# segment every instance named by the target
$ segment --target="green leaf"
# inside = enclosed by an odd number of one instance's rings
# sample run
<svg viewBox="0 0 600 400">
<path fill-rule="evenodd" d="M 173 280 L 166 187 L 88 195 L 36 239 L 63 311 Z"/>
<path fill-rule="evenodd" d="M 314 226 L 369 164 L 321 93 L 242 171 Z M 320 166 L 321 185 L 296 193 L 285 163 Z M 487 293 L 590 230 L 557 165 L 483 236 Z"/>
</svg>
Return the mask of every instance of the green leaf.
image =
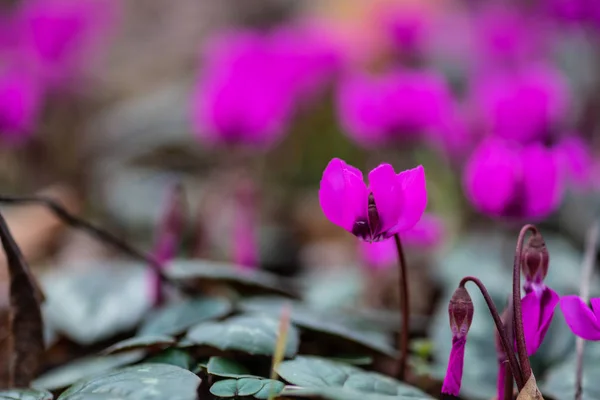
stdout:
<svg viewBox="0 0 600 400">
<path fill-rule="evenodd" d="M 294 386 L 286 386 L 280 394 L 281 397 L 288 398 L 307 398 L 325 400 L 408 400 L 433 399 L 430 397 L 415 396 L 410 394 L 395 396 L 390 396 L 378 394 L 368 394 L 357 392 L 353 392 L 340 388 L 326 387 L 310 388 L 306 388 Z"/>
<path fill-rule="evenodd" d="M 175 344 L 175 339 L 171 337 L 167 336 L 151 335 L 153 336 L 138 336 L 121 341 L 103 351 L 104 354 L 113 354 L 138 349 L 142 349 L 152 351 L 162 350 Z"/>
<path fill-rule="evenodd" d="M 215 262 L 203 260 L 176 260 L 170 264 L 170 268 L 166 272 L 172 279 L 198 285 L 219 282 L 225 283 L 241 293 L 273 293 L 289 296 L 293 289 L 291 283 L 272 274 L 258 270 L 246 270 L 241 272 L 239 267 L 231 264 Z"/>
<path fill-rule="evenodd" d="M 263 384 L 260 379 L 254 378 L 242 378 L 240 379 L 230 379 L 219 381 L 211 386 L 210 391 L 214 396 L 223 397 L 249 396 L 254 394 L 261 390 L 263 386 Z"/>
<path fill-rule="evenodd" d="M 140 361 L 145 355 L 145 351 L 135 351 L 131 352 L 106 356 L 95 356 L 83 358 L 51 370 L 39 377 L 32 383 L 32 387 L 42 389 L 51 390 L 51 391 L 64 388 L 72 384 L 81 379 L 86 379 L 106 372 L 114 369 Z"/>
<path fill-rule="evenodd" d="M 208 322 L 197 325 L 188 331 L 186 339 L 194 345 L 202 345 L 224 350 L 235 350 L 256 355 L 272 356 L 275 349 L 278 333 L 279 321 L 265 316 L 251 315 L 243 315 L 234 317 L 222 322 Z M 286 357 L 292 357 L 296 354 L 299 344 L 299 335 L 297 329 L 293 326 L 289 326 L 285 351 Z"/>
<path fill-rule="evenodd" d="M 58 400 L 93 399 L 89 396 L 101 394 L 112 396 L 105 399 L 134 400 L 197 400 L 197 390 L 201 379 L 189 371 L 175 366 L 164 364 L 141 364 L 116 370 L 87 380 L 80 381 L 61 394 Z"/>
<path fill-rule="evenodd" d="M 45 391 L 40 391 L 28 389 L 14 389 L 10 390 L 0 391 L 0 400 L 52 400 L 53 398 L 52 393 Z"/>
<path fill-rule="evenodd" d="M 540 387 L 546 397 L 549 395 L 557 399 L 571 399 L 575 398 L 575 384 L 576 360 L 573 356 L 549 370 L 545 377 L 544 382 Z M 582 400 L 600 400 L 600 387 L 597 382 L 600 382 L 600 366 L 597 359 L 600 355 L 600 342 L 586 342 L 584 352 L 583 374 L 582 387 L 583 385 Z"/>
<path fill-rule="evenodd" d="M 114 263 L 110 264 L 103 263 L 86 266 L 78 266 L 79 270 L 67 273 L 63 270 L 45 275 L 42 280 L 42 286 L 46 294 L 45 319 L 55 330 L 60 332 L 79 344 L 88 345 L 132 329 L 138 324 L 142 317 L 151 307 L 151 300 L 147 288 L 147 270 L 139 264 Z"/>
<path fill-rule="evenodd" d="M 190 299 L 167 305 L 151 313 L 145 320 L 139 330 L 139 335 L 177 335 L 183 333 L 189 328 L 199 323 L 206 321 L 220 318 L 231 312 L 232 306 L 230 302 L 223 298 L 207 297 Z"/>
<path fill-rule="evenodd" d="M 185 351 L 181 349 L 173 348 L 169 348 L 160 353 L 149 358 L 144 362 L 149 363 L 161 363 L 168 364 L 176 366 L 187 369 L 191 369 L 194 361 L 191 355 L 190 355 Z"/>
<path fill-rule="evenodd" d="M 210 375 L 214 375 L 222 377 L 235 378 L 246 377 L 250 375 L 250 373 L 247 368 L 235 361 L 224 357 L 211 357 L 207 365 L 207 370 Z"/>
<path fill-rule="evenodd" d="M 343 391 L 392 396 L 400 398 L 431 399 L 428 395 L 416 388 L 381 374 L 364 371 L 354 366 L 317 357 L 300 356 L 294 359 L 282 362 L 277 369 L 277 373 L 286 381 L 295 385 L 311 389 L 316 388 L 343 388 Z"/>
<path fill-rule="evenodd" d="M 270 398 L 271 395 L 277 396 L 283 389 L 285 385 L 281 382 L 276 380 L 266 379 L 262 380 L 263 385 L 262 389 L 253 395 L 254 398 L 262 400 L 266 400 Z"/>
<path fill-rule="evenodd" d="M 359 345 L 363 348 L 369 349 L 393 358 L 397 356 L 397 352 L 389 343 L 388 335 L 384 333 L 378 332 L 360 330 L 348 322 L 350 317 L 341 312 L 335 313 L 327 313 L 314 310 L 299 302 L 293 302 L 288 300 L 275 297 L 256 297 L 254 298 L 246 299 L 239 305 L 245 310 L 255 312 L 260 312 L 269 315 L 281 315 L 281 311 L 285 304 L 292 305 L 291 319 L 293 323 L 305 329 L 321 333 L 333 337 L 338 340 L 341 338 Z"/>
<path fill-rule="evenodd" d="M 328 357 L 330 360 L 358 366 L 364 366 L 369 365 L 373 363 L 373 357 L 368 356 L 364 355 L 339 355 L 341 356 Z"/>
</svg>

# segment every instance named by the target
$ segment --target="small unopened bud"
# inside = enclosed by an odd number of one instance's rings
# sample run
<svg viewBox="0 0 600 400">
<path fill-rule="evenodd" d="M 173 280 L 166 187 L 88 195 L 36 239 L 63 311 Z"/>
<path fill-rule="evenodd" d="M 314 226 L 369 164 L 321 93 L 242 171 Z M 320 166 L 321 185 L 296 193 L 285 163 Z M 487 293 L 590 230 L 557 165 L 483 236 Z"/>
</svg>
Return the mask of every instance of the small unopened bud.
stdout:
<svg viewBox="0 0 600 400">
<path fill-rule="evenodd" d="M 470 296 L 467 290 L 463 287 L 458 287 L 454 293 L 449 303 L 448 309 L 451 329 L 454 337 L 460 338 L 466 336 L 471 324 L 474 312 L 474 307 Z"/>
<path fill-rule="evenodd" d="M 545 242 L 541 234 L 538 233 L 531 236 L 528 240 L 523 250 L 522 263 L 522 270 L 525 277 L 528 282 L 538 284 L 542 282 L 547 275 L 549 263 L 549 254 L 547 250 Z"/>
</svg>

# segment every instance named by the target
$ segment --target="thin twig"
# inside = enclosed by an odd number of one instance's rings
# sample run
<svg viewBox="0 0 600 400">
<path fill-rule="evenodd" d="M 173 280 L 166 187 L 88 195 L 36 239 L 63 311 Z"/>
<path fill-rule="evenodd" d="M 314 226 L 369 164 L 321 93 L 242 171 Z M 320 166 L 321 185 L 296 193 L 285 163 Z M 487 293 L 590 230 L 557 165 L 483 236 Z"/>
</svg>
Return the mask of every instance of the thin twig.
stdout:
<svg viewBox="0 0 600 400">
<path fill-rule="evenodd" d="M 583 261 L 580 288 L 580 296 L 585 303 L 589 300 L 590 282 L 592 278 L 594 266 L 598 248 L 599 224 L 596 222 L 587 232 L 584 257 Z M 575 390 L 575 400 L 581 400 L 583 391 L 582 385 L 583 375 L 583 358 L 584 354 L 585 340 L 577 336 L 576 341 L 576 367 Z"/>
<path fill-rule="evenodd" d="M 491 314 L 499 334 L 504 351 L 509 361 L 511 373 L 512 373 L 520 391 L 523 386 L 523 380 L 517 359 L 510 341 L 509 341 L 506 330 L 495 305 L 485 286 L 477 277 L 467 276 L 462 279 L 460 283 L 460 287 L 464 287 L 467 282 L 470 281 L 476 284 L 482 294 Z"/>
<path fill-rule="evenodd" d="M 101 241 L 107 243 L 126 254 L 145 263 L 145 265 L 150 266 L 157 275 L 163 282 L 168 283 L 177 288 L 185 292 L 193 292 L 192 288 L 182 282 L 172 280 L 164 273 L 161 265 L 155 258 L 148 255 L 139 250 L 117 237 L 113 234 L 81 218 L 75 216 L 67 211 L 63 206 L 53 199 L 43 196 L 14 196 L 0 195 L 0 203 L 11 204 L 40 204 L 46 207 L 64 222 L 70 226 L 87 232 Z"/>
<path fill-rule="evenodd" d="M 508 302 L 505 327 L 509 343 L 514 343 L 513 309 L 512 300 L 509 296 Z M 505 400 L 513 400 L 513 389 L 514 385 L 513 380 L 513 374 L 506 374 L 504 384 L 504 392 Z M 508 367 L 510 371 L 510 363 Z"/>
<path fill-rule="evenodd" d="M 522 316 L 521 295 L 521 273 L 522 253 L 524 238 L 528 231 L 535 235 L 540 234 L 534 225 L 528 224 L 521 228 L 517 241 L 513 266 L 513 291 L 514 329 L 517 347 L 523 382 L 527 382 L 532 375 L 532 371 L 528 357 L 525 339 Z M 522 387 L 518 387 L 520 392 Z"/>
<path fill-rule="evenodd" d="M 410 332 L 409 321 L 410 317 L 409 312 L 410 308 L 409 303 L 409 297 L 407 275 L 407 267 L 401 241 L 399 234 L 395 234 L 394 237 L 397 249 L 399 261 L 399 274 L 400 308 L 402 315 L 402 323 L 399 338 L 399 348 L 400 352 L 397 371 L 398 380 L 405 381 L 406 368 L 409 350 L 409 336 Z"/>
</svg>

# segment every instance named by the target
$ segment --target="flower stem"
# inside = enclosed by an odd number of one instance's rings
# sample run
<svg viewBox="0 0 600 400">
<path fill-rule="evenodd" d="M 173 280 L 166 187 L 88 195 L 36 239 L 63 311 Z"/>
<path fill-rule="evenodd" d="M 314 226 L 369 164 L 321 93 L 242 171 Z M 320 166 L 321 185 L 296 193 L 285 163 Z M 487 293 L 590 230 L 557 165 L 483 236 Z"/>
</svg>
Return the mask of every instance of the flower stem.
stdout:
<svg viewBox="0 0 600 400">
<path fill-rule="evenodd" d="M 527 352 L 523 325 L 521 299 L 521 275 L 522 253 L 524 239 L 527 232 L 530 231 L 534 235 L 540 234 L 534 225 L 528 224 L 522 227 L 518 237 L 513 266 L 513 307 L 514 313 L 513 317 L 515 329 L 515 335 L 517 346 L 517 350 L 522 374 L 522 378 L 524 382 L 528 381 L 532 374 L 531 368 Z"/>
<path fill-rule="evenodd" d="M 587 302 L 589 298 L 589 287 L 592 276 L 598 249 L 598 239 L 600 226 L 597 221 L 589 230 L 586 238 L 585 253 L 583 262 L 580 289 L 580 296 L 584 302 Z M 576 366 L 575 389 L 575 400 L 581 400 L 583 390 L 582 386 L 583 370 L 583 359 L 585 343 L 584 339 L 577 337 L 576 340 Z"/>
<path fill-rule="evenodd" d="M 514 343 L 513 312 L 512 301 L 509 297 L 507 309 L 507 314 L 505 317 L 505 329 L 507 333 L 507 336 L 509 343 Z M 513 389 L 514 383 L 512 374 L 505 374 L 504 385 L 504 400 L 513 400 Z M 510 368 L 510 365 L 507 366 Z"/>
<path fill-rule="evenodd" d="M 407 359 L 408 359 L 409 345 L 409 335 L 410 331 L 409 326 L 409 297 L 407 275 L 407 267 L 401 241 L 399 234 L 395 234 L 394 237 L 398 253 L 399 263 L 399 280 L 400 302 L 400 308 L 402 315 L 402 323 L 399 338 L 399 346 L 400 354 L 398 363 L 397 374 L 398 379 L 402 381 L 405 379 Z"/>
<path fill-rule="evenodd" d="M 523 377 L 522 377 L 518 362 L 511 343 L 508 338 L 507 332 L 502 322 L 496 307 L 487 290 L 483 283 L 478 278 L 470 276 L 467 276 L 462 279 L 459 285 L 461 287 L 465 287 L 466 282 L 470 281 L 476 284 L 483 296 L 485 300 L 493 319 L 500 337 L 503 349 L 508 358 L 510 369 L 517 383 L 518 389 L 521 390 L 524 385 Z"/>
</svg>

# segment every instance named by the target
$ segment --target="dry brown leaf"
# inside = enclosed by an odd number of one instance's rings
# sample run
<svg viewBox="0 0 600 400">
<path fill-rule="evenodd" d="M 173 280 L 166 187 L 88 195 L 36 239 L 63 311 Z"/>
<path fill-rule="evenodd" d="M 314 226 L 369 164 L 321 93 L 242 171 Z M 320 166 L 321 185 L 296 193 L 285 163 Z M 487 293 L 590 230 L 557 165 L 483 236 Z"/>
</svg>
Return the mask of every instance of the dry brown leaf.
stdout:
<svg viewBox="0 0 600 400">
<path fill-rule="evenodd" d="M 537 384 L 534 375 L 532 374 L 525 384 L 523 388 L 519 393 L 517 400 L 543 400 L 543 397 L 537 386 Z"/>
</svg>

